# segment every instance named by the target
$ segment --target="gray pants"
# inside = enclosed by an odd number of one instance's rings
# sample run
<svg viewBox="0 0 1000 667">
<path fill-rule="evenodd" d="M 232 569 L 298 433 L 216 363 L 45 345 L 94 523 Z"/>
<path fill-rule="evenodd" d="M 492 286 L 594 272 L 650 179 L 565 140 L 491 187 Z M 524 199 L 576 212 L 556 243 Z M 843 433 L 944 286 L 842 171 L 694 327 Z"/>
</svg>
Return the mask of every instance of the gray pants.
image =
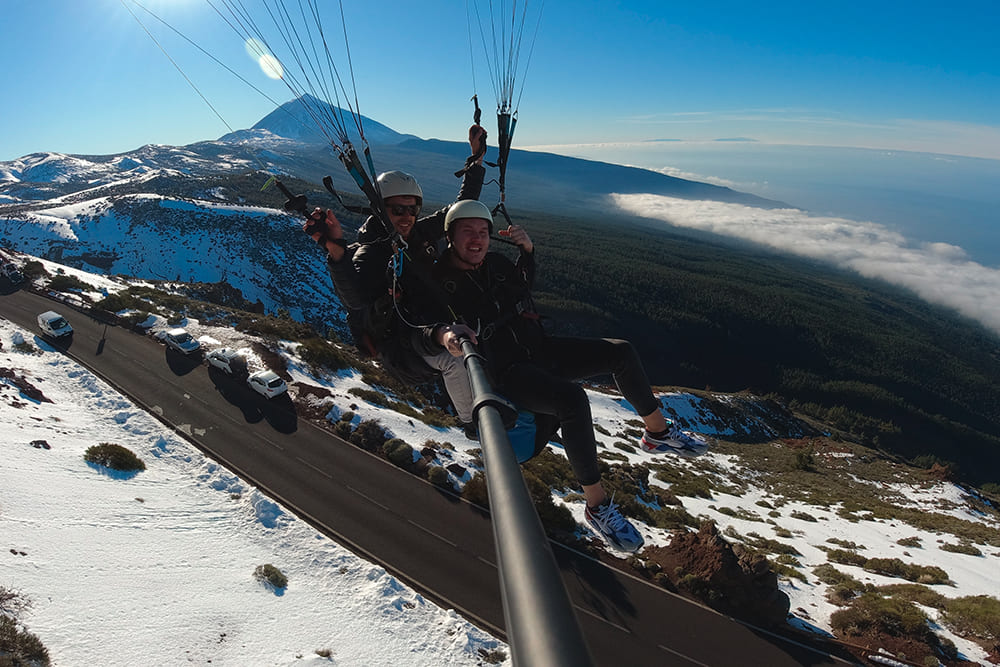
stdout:
<svg viewBox="0 0 1000 667">
<path fill-rule="evenodd" d="M 421 356 L 430 367 L 442 373 L 446 390 L 453 404 L 459 419 L 463 422 L 467 423 L 472 421 L 472 407 L 473 395 L 463 357 L 454 357 L 449 352 L 445 351 L 435 355 Z"/>
</svg>

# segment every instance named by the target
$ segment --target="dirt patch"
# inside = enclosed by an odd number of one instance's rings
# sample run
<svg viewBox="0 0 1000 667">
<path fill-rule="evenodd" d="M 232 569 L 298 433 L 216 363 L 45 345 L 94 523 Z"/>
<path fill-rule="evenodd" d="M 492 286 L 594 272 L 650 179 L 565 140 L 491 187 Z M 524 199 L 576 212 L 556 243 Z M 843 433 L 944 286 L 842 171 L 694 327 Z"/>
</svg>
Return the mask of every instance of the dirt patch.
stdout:
<svg viewBox="0 0 1000 667">
<path fill-rule="evenodd" d="M 321 425 L 329 425 L 325 418 L 330 409 L 331 405 L 327 399 L 332 395 L 330 391 L 323 387 L 301 383 L 294 383 L 298 393 L 294 404 L 296 412 L 299 418 L 306 419 Z"/>
<path fill-rule="evenodd" d="M 52 401 L 46 397 L 42 391 L 30 383 L 24 375 L 18 376 L 14 370 L 7 368 L 0 368 L 0 378 L 6 379 L 9 383 L 18 388 L 21 393 L 26 397 L 35 401 L 52 403 Z"/>
<path fill-rule="evenodd" d="M 658 568 L 660 576 L 666 577 L 675 589 L 689 594 L 721 612 L 759 624 L 772 627 L 784 624 L 790 607 L 789 598 L 778 588 L 776 575 L 765 557 L 751 552 L 740 545 L 732 545 L 720 535 L 714 522 L 705 522 L 697 532 L 679 531 L 675 533 L 669 545 L 664 547 L 650 547 L 642 554 Z"/>
</svg>

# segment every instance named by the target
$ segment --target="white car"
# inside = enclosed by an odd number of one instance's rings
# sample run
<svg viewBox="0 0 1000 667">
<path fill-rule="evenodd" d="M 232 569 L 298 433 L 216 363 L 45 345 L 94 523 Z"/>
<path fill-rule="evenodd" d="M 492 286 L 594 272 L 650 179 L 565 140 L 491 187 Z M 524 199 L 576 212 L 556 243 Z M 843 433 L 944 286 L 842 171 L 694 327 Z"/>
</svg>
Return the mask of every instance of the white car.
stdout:
<svg viewBox="0 0 1000 667">
<path fill-rule="evenodd" d="M 224 347 L 213 350 L 206 355 L 206 359 L 209 365 L 219 369 L 230 375 L 236 371 L 243 370 L 245 373 L 246 364 L 245 359 L 239 351 L 231 348 Z"/>
<path fill-rule="evenodd" d="M 273 398 L 287 392 L 287 385 L 283 379 L 274 372 L 270 370 L 265 370 L 250 374 L 247 379 L 247 383 L 250 388 L 269 399 Z"/>
<path fill-rule="evenodd" d="M 39 327 L 43 333 L 56 338 L 72 335 L 73 331 L 72 327 L 64 317 L 55 311 L 47 311 L 37 316 L 37 322 Z"/>
<path fill-rule="evenodd" d="M 12 285 L 16 285 L 23 281 L 24 277 L 16 265 L 12 263 L 3 263 L 0 267 L 0 275 L 7 278 Z"/>
<path fill-rule="evenodd" d="M 158 338 L 164 342 L 169 347 L 183 354 L 188 355 L 200 351 L 200 343 L 195 339 L 184 328 L 176 328 L 158 334 Z"/>
</svg>

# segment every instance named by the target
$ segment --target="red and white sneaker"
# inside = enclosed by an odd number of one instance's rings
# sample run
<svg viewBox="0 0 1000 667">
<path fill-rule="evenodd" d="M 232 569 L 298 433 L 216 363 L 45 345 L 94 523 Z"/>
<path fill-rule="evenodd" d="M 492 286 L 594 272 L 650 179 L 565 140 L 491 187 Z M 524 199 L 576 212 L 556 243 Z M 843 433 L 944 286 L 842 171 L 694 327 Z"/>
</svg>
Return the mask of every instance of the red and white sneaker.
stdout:
<svg viewBox="0 0 1000 667">
<path fill-rule="evenodd" d="M 645 431 L 641 439 L 641 446 L 644 451 L 651 454 L 660 453 L 672 453 L 687 457 L 699 456 L 707 452 L 708 442 L 697 434 L 683 431 L 673 423 L 668 420 L 668 429 L 658 433 L 652 433 Z"/>
</svg>

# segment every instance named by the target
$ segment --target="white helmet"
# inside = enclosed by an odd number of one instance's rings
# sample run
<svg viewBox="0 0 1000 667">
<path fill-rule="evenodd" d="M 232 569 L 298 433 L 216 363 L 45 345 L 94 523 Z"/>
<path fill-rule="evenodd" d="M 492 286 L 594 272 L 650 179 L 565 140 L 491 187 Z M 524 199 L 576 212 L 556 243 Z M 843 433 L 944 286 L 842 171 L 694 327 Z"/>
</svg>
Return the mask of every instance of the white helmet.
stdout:
<svg viewBox="0 0 1000 667">
<path fill-rule="evenodd" d="M 377 178 L 378 188 L 384 200 L 396 196 L 413 196 L 417 198 L 418 204 L 422 204 L 422 190 L 414 177 L 402 171 L 390 171 L 380 174 Z"/>
<path fill-rule="evenodd" d="M 493 217 L 488 207 L 480 201 L 475 199 L 470 199 L 466 200 L 461 200 L 452 204 L 449 208 L 445 217 L 444 228 L 445 234 L 448 235 L 452 223 L 460 219 L 472 218 L 488 220 L 489 226 L 489 231 L 492 235 L 493 229 Z"/>
</svg>

